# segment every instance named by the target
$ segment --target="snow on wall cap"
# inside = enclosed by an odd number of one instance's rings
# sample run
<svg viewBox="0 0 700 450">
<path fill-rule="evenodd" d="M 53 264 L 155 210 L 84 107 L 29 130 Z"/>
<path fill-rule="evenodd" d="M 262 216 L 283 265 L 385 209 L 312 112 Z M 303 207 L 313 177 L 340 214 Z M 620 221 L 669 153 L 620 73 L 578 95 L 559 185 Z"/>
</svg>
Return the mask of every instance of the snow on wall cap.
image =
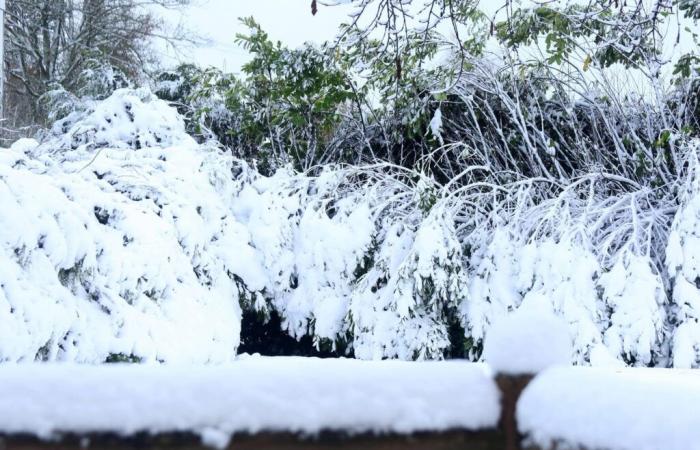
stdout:
<svg viewBox="0 0 700 450">
<path fill-rule="evenodd" d="M 518 310 L 503 317 L 494 323 L 485 338 L 484 358 L 496 374 L 514 375 L 535 374 L 550 366 L 570 363 L 572 352 L 571 340 L 566 323 L 560 318 L 543 308 L 526 307 L 522 305 Z"/>
<path fill-rule="evenodd" d="M 492 429 L 497 426 L 500 410 L 498 389 L 482 365 L 457 361 L 435 362 L 370 361 L 292 357 L 269 358 L 247 357 L 230 364 L 201 366 L 182 364 L 159 365 L 151 364 L 84 365 L 70 364 L 9 364 L 0 369 L 0 434 L 29 434 L 44 438 L 69 434 L 111 433 L 126 436 L 142 433 L 154 434 L 187 431 L 200 435 L 204 444 L 218 448 L 226 447 L 231 437 L 241 433 L 286 432 L 313 435 L 326 430 L 353 433 L 387 433 L 410 434 L 420 431 L 473 430 Z"/>
<path fill-rule="evenodd" d="M 700 450 L 700 417 L 697 406 L 700 402 L 700 373 L 696 370 L 687 370 L 652 368 L 624 368 L 618 369 L 583 367 L 556 367 L 541 373 L 525 390 L 519 400 L 516 415 L 519 430 L 534 448 L 577 448 L 623 450 Z"/>
</svg>

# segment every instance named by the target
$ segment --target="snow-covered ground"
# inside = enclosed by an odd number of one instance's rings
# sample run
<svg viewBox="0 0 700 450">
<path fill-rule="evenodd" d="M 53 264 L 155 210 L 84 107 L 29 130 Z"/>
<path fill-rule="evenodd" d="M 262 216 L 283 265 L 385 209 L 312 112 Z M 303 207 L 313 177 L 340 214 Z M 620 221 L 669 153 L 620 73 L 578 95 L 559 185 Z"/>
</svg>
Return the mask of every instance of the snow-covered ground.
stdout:
<svg viewBox="0 0 700 450">
<path fill-rule="evenodd" d="M 575 367 L 565 368 L 550 368 L 540 374 L 525 390 L 518 404 L 517 419 L 520 431 L 544 448 L 556 441 L 578 448 L 620 450 L 700 450 L 700 371 L 663 369 L 611 369 Z"/>
<path fill-rule="evenodd" d="M 223 366 L 123 365 L 103 365 L 95 366 L 58 364 L 0 365 L 0 433 L 30 433 L 46 438 L 61 432 L 87 433 L 94 432 L 112 432 L 126 435 L 140 431 L 157 432 L 189 431 L 200 434 L 205 443 L 223 446 L 235 432 L 283 431 L 314 433 L 323 430 L 340 430 L 350 432 L 391 432 L 436 431 L 456 428 L 471 430 L 496 427 L 500 412 L 498 391 L 484 365 L 461 362 L 406 362 L 392 361 L 374 362 L 344 359 L 324 360 L 309 358 L 264 358 L 251 356 Z"/>
</svg>

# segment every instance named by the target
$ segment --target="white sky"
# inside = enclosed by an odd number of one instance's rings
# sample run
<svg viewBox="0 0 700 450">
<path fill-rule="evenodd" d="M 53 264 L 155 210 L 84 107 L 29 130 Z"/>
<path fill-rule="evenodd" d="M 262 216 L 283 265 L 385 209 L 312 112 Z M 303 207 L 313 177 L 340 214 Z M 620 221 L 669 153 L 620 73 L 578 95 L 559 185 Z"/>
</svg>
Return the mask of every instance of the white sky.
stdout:
<svg viewBox="0 0 700 450">
<path fill-rule="evenodd" d="M 235 33 L 245 33 L 247 29 L 239 23 L 238 17 L 253 16 L 273 40 L 279 40 L 291 47 L 296 47 L 307 41 L 320 42 L 334 39 L 341 22 L 346 21 L 348 13 L 351 9 L 346 6 L 328 7 L 320 5 L 316 16 L 312 16 L 310 9 L 311 0 L 196 0 L 194 5 L 179 13 L 169 11 L 165 13 L 167 20 L 173 23 L 181 22 L 190 29 L 211 40 L 211 44 L 204 47 L 185 50 L 183 55 L 174 55 L 172 51 L 164 49 L 164 56 L 174 62 L 194 62 L 204 66 L 215 66 L 230 72 L 238 73 L 242 64 L 247 61 L 247 53 L 234 43 Z"/>
</svg>

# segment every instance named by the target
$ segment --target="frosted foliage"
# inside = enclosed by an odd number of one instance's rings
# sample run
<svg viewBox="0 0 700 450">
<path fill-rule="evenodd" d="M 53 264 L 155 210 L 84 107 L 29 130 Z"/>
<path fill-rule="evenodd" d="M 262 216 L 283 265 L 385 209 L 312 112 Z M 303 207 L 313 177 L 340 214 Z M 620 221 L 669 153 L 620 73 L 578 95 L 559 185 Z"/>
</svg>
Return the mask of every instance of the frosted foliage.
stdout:
<svg viewBox="0 0 700 450">
<path fill-rule="evenodd" d="M 420 225 L 416 232 L 402 224 L 391 224 L 379 245 L 374 266 L 361 280 L 352 300 L 351 313 L 354 320 L 355 352 L 358 357 L 369 359 L 389 358 L 411 359 L 440 358 L 449 344 L 446 327 L 443 318 L 443 308 L 458 305 L 461 298 L 463 280 L 460 245 L 454 236 L 454 232 L 441 217 L 429 216 Z"/>
<path fill-rule="evenodd" d="M 466 328 L 473 338 L 482 342 L 492 321 L 520 304 L 521 298 L 520 294 L 515 283 L 515 256 L 516 248 L 514 240 L 508 229 L 500 227 L 495 230 L 491 240 L 484 245 L 475 242 L 476 251 L 470 262 L 472 269 L 468 285 L 468 299 L 461 304 L 460 310 Z"/>
<path fill-rule="evenodd" d="M 652 363 L 652 355 L 662 353 L 660 345 L 664 338 L 664 324 L 666 316 L 663 306 L 665 295 L 662 281 L 658 275 L 654 274 L 647 260 L 633 255 L 627 264 L 619 260 L 608 273 L 602 274 L 600 282 L 604 289 L 603 296 L 607 307 L 612 311 L 609 328 L 604 332 L 604 343 L 612 354 L 620 357 L 631 364 L 645 366 Z"/>
<path fill-rule="evenodd" d="M 440 108 L 437 108 L 429 124 L 431 133 L 434 138 L 443 146 L 444 142 L 442 135 L 443 127 L 442 112 Z"/>
<path fill-rule="evenodd" d="M 550 240 L 540 242 L 522 243 L 515 239 L 515 233 L 504 228 L 498 228 L 484 254 L 473 260 L 475 268 L 469 286 L 469 297 L 462 309 L 463 319 L 475 340 L 482 341 L 493 323 L 521 305 L 538 309 L 559 315 L 569 324 L 574 345 L 572 356 L 577 362 L 584 362 L 591 346 L 601 341 L 602 312 L 596 289 L 595 278 L 599 269 L 596 259 L 578 245 Z"/>
<path fill-rule="evenodd" d="M 373 226 L 368 204 L 361 204 L 354 207 L 346 201 L 342 201 L 334 207 L 339 210 L 331 220 L 326 212 L 326 205 L 306 208 L 300 219 L 299 227 L 295 234 L 295 268 L 298 287 L 290 292 L 275 299 L 277 305 L 283 306 L 286 318 L 297 326 L 299 332 L 303 324 L 303 319 L 313 318 L 315 336 L 332 340 L 345 331 L 344 320 L 348 310 L 351 292 L 350 287 L 346 280 L 352 279 L 353 273 L 370 245 Z M 299 317 L 299 313 L 305 314 L 303 318 Z"/>
<path fill-rule="evenodd" d="M 242 190 L 234 207 L 237 218 L 250 230 L 252 244 L 256 249 L 257 259 L 267 273 L 253 284 L 246 284 L 255 295 L 257 307 L 263 309 L 272 306 L 284 317 L 284 325 L 293 336 L 300 337 L 307 333 L 310 323 L 317 338 L 335 339 L 343 330 L 343 322 L 347 312 L 350 290 L 349 281 L 370 243 L 373 226 L 368 205 L 356 203 L 347 198 L 335 200 L 333 196 L 340 178 L 333 174 L 313 179 L 295 175 L 282 170 L 270 178 L 259 178 Z"/>
<path fill-rule="evenodd" d="M 548 240 L 538 244 L 529 244 L 523 248 L 518 259 L 519 264 L 518 279 L 521 291 L 525 293 L 522 304 L 542 306 L 559 315 L 570 325 L 574 344 L 574 361 L 584 362 L 592 346 L 601 341 L 601 334 L 605 318 L 604 308 L 599 300 L 595 282 L 600 269 L 596 258 L 584 248 L 569 242 L 556 242 Z"/>
<path fill-rule="evenodd" d="M 386 207 L 386 198 L 394 193 L 380 181 L 367 183 L 360 189 L 350 182 L 356 174 L 354 170 L 329 168 L 316 177 L 308 177 L 281 170 L 269 178 L 259 177 L 241 189 L 234 206 L 237 220 L 248 228 L 257 257 L 266 274 L 254 284 L 246 283 L 250 291 L 248 297 L 258 309 L 275 309 L 283 317 L 283 325 L 295 338 L 311 333 L 318 345 L 325 341 L 331 344 L 350 335 L 355 356 L 365 359 L 399 358 L 404 359 L 441 358 L 449 342 L 442 308 L 457 306 L 464 285 L 460 246 L 449 220 L 439 214 L 424 216 L 429 207 L 410 190 L 404 193 L 411 199 L 407 211 L 405 205 Z M 403 189 L 399 182 L 385 179 L 397 189 Z M 404 214 L 404 220 L 397 221 L 395 214 Z"/>
<path fill-rule="evenodd" d="M 184 134 L 182 122 L 173 109 L 144 92 L 120 90 L 104 101 L 56 125 L 55 135 L 37 147 L 31 143 L 19 143 L 3 167 L 10 175 L 6 197 L 16 203 L 17 212 L 6 217 L 6 264 L 14 264 L 16 278 L 43 277 L 36 289 L 61 291 L 54 307 L 65 312 L 29 316 L 11 307 L 7 310 L 29 340 L 25 345 L 1 352 L 7 360 L 43 358 L 97 361 L 117 353 L 150 360 L 228 360 L 237 350 L 241 306 L 280 313 L 284 328 L 297 339 L 310 333 L 317 345 L 334 344 L 350 334 L 355 353 L 362 358 L 440 358 L 449 345 L 443 309 L 458 305 L 464 282 L 461 249 L 448 215 L 412 193 L 431 189 L 431 182 L 422 178 L 423 188 L 369 172 L 331 167 L 313 178 L 284 168 L 265 178 L 215 148 L 199 144 Z M 45 233 L 43 224 L 29 234 L 21 221 L 57 221 L 55 233 Z M 27 198 L 38 195 L 44 187 L 57 200 L 33 202 Z M 40 269 L 26 262 L 46 253 L 46 265 Z M 399 189 L 409 204 L 386 202 Z M 371 180 L 359 189 L 355 178 L 369 176 Z M 20 303 L 19 294 L 12 294 L 11 303 Z M 11 242 L 18 235 L 28 242 Z"/>
<path fill-rule="evenodd" d="M 460 305 L 460 312 L 468 334 L 477 342 L 482 342 L 492 324 L 519 307 L 536 307 L 562 317 L 569 327 L 573 345 L 572 361 L 579 363 L 593 363 L 591 355 L 595 351 L 601 364 L 609 364 L 616 359 L 630 364 L 647 365 L 654 361 L 654 357 L 664 353 L 665 293 L 661 278 L 652 270 L 648 257 L 629 254 L 627 263 L 620 261 L 607 271 L 586 244 L 575 243 L 573 239 L 546 239 L 524 243 L 517 238 L 518 232 L 499 226 L 493 233 L 491 240 L 472 256 L 467 284 L 468 298 Z"/>
<path fill-rule="evenodd" d="M 674 279 L 673 294 L 673 301 L 677 308 L 677 317 L 679 324 L 674 331 L 673 340 L 673 366 L 683 368 L 700 367 L 700 291 L 697 284 L 700 279 L 700 195 L 694 195 L 686 203 L 677 213 L 674 219 L 666 251 L 666 262 L 669 274 Z"/>
<path fill-rule="evenodd" d="M 454 228 L 449 225 L 449 220 L 436 214 L 432 214 L 423 221 L 417 231 L 414 240 L 412 254 L 408 256 L 410 264 L 401 268 L 402 278 L 408 281 L 406 289 L 411 289 L 414 296 L 425 303 L 430 307 L 439 308 L 443 306 L 458 304 L 462 299 L 462 288 L 466 280 L 462 271 L 462 257 L 461 244 L 456 238 Z"/>
</svg>

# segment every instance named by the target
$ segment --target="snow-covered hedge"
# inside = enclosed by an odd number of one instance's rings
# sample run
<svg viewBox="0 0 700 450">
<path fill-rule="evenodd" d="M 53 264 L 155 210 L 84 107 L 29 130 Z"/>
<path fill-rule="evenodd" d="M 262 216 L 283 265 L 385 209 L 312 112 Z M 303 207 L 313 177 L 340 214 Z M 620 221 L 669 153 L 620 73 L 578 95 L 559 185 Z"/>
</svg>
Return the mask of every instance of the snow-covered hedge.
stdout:
<svg viewBox="0 0 700 450">
<path fill-rule="evenodd" d="M 441 187 L 428 176 L 389 165 L 325 168 L 313 176 L 284 169 L 267 178 L 219 150 L 214 143 L 198 144 L 186 134 L 177 112 L 145 91 L 119 90 L 111 97 L 57 123 L 40 145 L 25 140 L 0 153 L 0 265 L 0 360 L 57 359 L 92 361 L 128 357 L 148 360 L 221 361 L 233 358 L 239 341 L 240 307 L 279 312 L 285 329 L 296 338 L 310 334 L 318 346 L 347 341 L 357 358 L 441 359 L 450 346 L 455 323 L 463 327 L 466 352 L 476 360 L 492 323 L 504 315 L 528 305 L 559 315 L 568 324 L 573 348 L 571 359 L 577 363 L 700 366 L 697 248 L 698 188 L 690 182 L 667 239 L 650 191 L 609 189 L 617 180 L 597 173 L 561 186 L 529 180 L 503 185 L 464 181 L 483 168 L 469 168 L 459 181 Z M 698 160 L 690 144 L 687 158 Z"/>
</svg>

